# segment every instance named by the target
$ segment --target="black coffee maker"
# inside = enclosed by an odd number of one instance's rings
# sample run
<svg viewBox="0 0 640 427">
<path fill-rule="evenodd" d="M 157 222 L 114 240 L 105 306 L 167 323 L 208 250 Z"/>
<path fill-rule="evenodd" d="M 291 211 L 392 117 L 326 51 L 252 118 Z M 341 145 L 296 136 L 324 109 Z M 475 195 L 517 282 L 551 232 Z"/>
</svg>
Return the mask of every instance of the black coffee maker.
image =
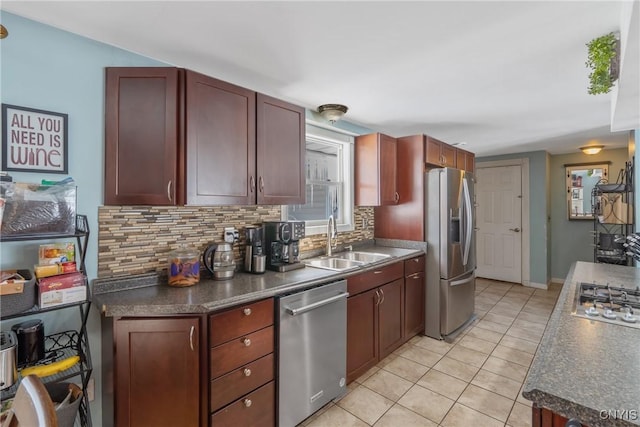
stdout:
<svg viewBox="0 0 640 427">
<path fill-rule="evenodd" d="M 264 243 L 264 226 L 247 226 L 245 230 L 246 243 L 244 267 L 245 271 L 251 273 L 260 274 L 265 272 L 266 260 L 266 256 L 263 249 Z"/>
<path fill-rule="evenodd" d="M 300 262 L 299 255 L 299 240 L 305 237 L 305 223 L 302 221 L 275 221 L 273 222 L 265 222 L 265 246 L 267 261 L 267 269 L 283 272 L 306 267 Z"/>
</svg>

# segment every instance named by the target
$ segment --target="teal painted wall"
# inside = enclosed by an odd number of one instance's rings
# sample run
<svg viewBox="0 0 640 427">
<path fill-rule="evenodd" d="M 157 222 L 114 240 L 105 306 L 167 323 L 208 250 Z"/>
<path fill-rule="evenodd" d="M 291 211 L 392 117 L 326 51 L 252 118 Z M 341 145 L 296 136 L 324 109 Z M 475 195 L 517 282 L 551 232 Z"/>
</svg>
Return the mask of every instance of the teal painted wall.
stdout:
<svg viewBox="0 0 640 427">
<path fill-rule="evenodd" d="M 548 250 L 549 246 L 548 233 L 548 206 L 547 183 L 547 154 L 544 150 L 534 152 L 520 153 L 498 156 L 480 157 L 475 160 L 479 164 L 483 162 L 525 158 L 529 159 L 529 175 L 530 219 L 529 225 L 530 231 L 530 276 L 529 281 L 540 284 L 545 284 L 549 282 Z"/>
<path fill-rule="evenodd" d="M 89 279 L 95 278 L 97 269 L 97 213 L 103 199 L 104 147 L 104 66 L 156 66 L 165 64 L 31 21 L 3 11 L 0 15 L 1 23 L 8 28 L 9 36 L 1 41 L 1 102 L 5 103 L 68 114 L 69 174 L 77 183 L 77 213 L 87 214 L 91 232 L 86 261 Z M 93 425 L 101 426 L 100 335 L 99 311 L 93 306 L 88 326 L 96 382 L 95 399 L 91 406 Z M 22 243 L 2 243 L 0 250 L 0 267 L 13 268 L 37 264 L 37 248 L 41 241 Z M 63 310 L 47 316 L 37 316 L 44 319 L 46 331 L 57 332 L 76 325 L 78 317 L 76 310 Z M 10 172 L 15 181 L 38 182 L 42 179 L 62 179 L 67 175 Z M 14 320 L 2 323 L 2 329 L 20 321 Z"/>
<path fill-rule="evenodd" d="M 609 167 L 609 180 L 614 182 L 618 174 L 619 170 L 623 168 L 628 156 L 628 149 L 604 150 L 595 155 L 586 155 L 580 152 L 569 154 L 551 156 L 550 180 L 551 188 L 551 278 L 564 280 L 573 262 L 578 261 L 586 261 L 593 262 L 593 239 L 594 222 L 586 220 L 567 220 L 567 206 L 565 172 L 565 164 L 612 161 Z"/>
</svg>

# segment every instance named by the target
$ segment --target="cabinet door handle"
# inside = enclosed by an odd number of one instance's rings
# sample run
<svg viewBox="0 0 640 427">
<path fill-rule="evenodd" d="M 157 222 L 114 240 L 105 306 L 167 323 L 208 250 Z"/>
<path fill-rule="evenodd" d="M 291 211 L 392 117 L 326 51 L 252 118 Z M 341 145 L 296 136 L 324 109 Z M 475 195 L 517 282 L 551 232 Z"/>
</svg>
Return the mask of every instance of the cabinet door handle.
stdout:
<svg viewBox="0 0 640 427">
<path fill-rule="evenodd" d="M 262 176 L 260 176 L 259 179 L 259 191 L 262 193 L 264 189 L 264 180 Z"/>
<path fill-rule="evenodd" d="M 416 258 L 412 260 L 417 263 L 420 261 L 418 260 L 420 259 Z"/>
<path fill-rule="evenodd" d="M 251 175 L 249 181 L 250 192 L 253 193 L 255 188 L 255 180 L 253 176 L 254 175 Z"/>
<path fill-rule="evenodd" d="M 251 374 L 252 373 L 250 369 L 249 368 L 245 368 L 243 371 L 244 375 L 247 377 L 249 377 Z"/>
<path fill-rule="evenodd" d="M 171 192 L 172 184 L 172 180 L 169 180 L 168 184 L 167 185 L 167 196 L 169 201 L 172 202 L 172 196 Z"/>
<path fill-rule="evenodd" d="M 246 317 L 247 316 L 251 315 L 252 311 L 251 308 L 247 308 L 243 309 L 243 313 Z"/>
<path fill-rule="evenodd" d="M 248 338 L 244 338 L 243 340 L 243 344 L 247 347 L 251 345 L 251 340 Z"/>
<path fill-rule="evenodd" d="M 190 343 L 190 347 L 191 351 L 195 351 L 194 347 L 193 338 L 195 330 L 195 326 L 191 326 L 189 339 Z"/>
<path fill-rule="evenodd" d="M 375 294 L 376 292 L 376 303 L 374 304 L 379 305 L 381 301 L 381 297 L 379 291 L 379 289 L 376 289 Z"/>
<path fill-rule="evenodd" d="M 395 192 L 394 199 L 395 203 L 397 204 L 399 201 L 399 193 L 397 192 Z"/>
<path fill-rule="evenodd" d="M 252 405 L 252 401 L 249 399 L 244 399 L 243 404 L 244 402 L 244 406 L 248 408 L 249 407 Z"/>
<path fill-rule="evenodd" d="M 382 298 L 380 304 L 380 305 L 384 303 L 385 299 L 384 291 L 381 289 L 380 288 L 381 298 Z"/>
</svg>

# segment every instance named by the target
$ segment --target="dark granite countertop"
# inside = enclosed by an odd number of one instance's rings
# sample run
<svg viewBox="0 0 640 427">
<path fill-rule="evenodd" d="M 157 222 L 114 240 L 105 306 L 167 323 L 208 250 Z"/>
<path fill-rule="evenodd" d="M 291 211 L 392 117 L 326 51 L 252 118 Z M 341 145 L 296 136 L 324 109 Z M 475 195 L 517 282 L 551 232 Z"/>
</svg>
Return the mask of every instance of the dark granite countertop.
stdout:
<svg viewBox="0 0 640 427">
<path fill-rule="evenodd" d="M 298 290 L 333 281 L 419 255 L 425 251 L 417 248 L 401 248 L 376 245 L 368 245 L 363 247 L 357 247 L 358 251 L 388 254 L 391 258 L 353 270 L 340 272 L 308 267 L 283 273 L 268 271 L 260 275 L 256 275 L 239 272 L 230 280 L 219 281 L 203 278 L 197 285 L 182 288 L 169 286 L 154 273 L 142 275 L 109 279 L 96 279 L 93 283 L 93 301 L 106 317 L 128 316 L 146 316 L 178 314 L 191 314 L 206 313 L 231 306 Z"/>
<path fill-rule="evenodd" d="M 576 418 L 589 427 L 610 426 L 629 426 L 640 425 L 640 329 L 577 317 L 572 314 L 578 282 L 590 282 L 640 285 L 640 269 L 615 265 L 578 262 L 571 268 L 535 356 L 523 388 L 523 396 L 538 405 L 568 418 Z"/>
</svg>

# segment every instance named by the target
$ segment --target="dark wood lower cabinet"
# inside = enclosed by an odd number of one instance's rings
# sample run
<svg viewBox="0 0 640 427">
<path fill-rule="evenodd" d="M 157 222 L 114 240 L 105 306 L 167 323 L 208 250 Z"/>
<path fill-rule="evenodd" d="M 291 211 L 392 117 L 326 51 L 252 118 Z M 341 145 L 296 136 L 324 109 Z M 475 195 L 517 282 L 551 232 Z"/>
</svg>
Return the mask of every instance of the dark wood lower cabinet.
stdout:
<svg viewBox="0 0 640 427">
<path fill-rule="evenodd" d="M 579 423 L 577 420 L 568 425 L 569 419 L 566 418 L 546 408 L 539 408 L 534 402 L 532 409 L 532 427 L 589 427 L 584 424 Z"/>
<path fill-rule="evenodd" d="M 404 311 L 404 318 L 405 320 L 404 329 L 405 341 L 416 335 L 424 331 L 424 318 L 425 296 L 425 273 L 421 271 L 405 277 L 405 289 L 404 298 L 405 302 Z"/>
<path fill-rule="evenodd" d="M 226 427 L 233 426 L 254 427 L 275 426 L 275 390 L 274 381 L 271 381 L 232 404 L 211 415 L 211 427 Z"/>
<path fill-rule="evenodd" d="M 369 291 L 347 298 L 347 383 L 351 382 L 364 373 L 378 362 L 378 309 L 377 304 L 379 300 L 377 288 Z"/>
<path fill-rule="evenodd" d="M 196 427 L 200 425 L 200 348 L 199 343 L 200 317 L 180 318 L 124 319 L 116 320 L 114 329 L 115 357 L 115 425 L 119 427 L 156 426 L 168 425 L 169 420 L 175 421 L 175 425 L 186 427 Z"/>
<path fill-rule="evenodd" d="M 379 288 L 381 299 L 378 306 L 379 316 L 379 356 L 380 360 L 389 355 L 403 343 L 404 331 L 404 279 L 398 279 Z"/>
</svg>

